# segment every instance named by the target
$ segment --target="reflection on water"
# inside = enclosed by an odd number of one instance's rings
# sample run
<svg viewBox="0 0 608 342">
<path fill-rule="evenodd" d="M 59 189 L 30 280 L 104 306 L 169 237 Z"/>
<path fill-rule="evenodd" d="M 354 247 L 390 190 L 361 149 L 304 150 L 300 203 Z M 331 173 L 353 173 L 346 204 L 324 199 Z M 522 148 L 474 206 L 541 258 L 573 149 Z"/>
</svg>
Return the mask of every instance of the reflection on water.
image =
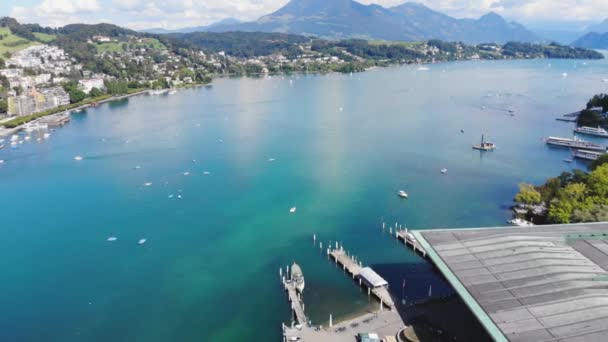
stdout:
<svg viewBox="0 0 608 342">
<path fill-rule="evenodd" d="M 0 327 L 3 340 L 39 340 L 41 336 L 56 341 L 165 340 L 195 341 L 278 340 L 280 323 L 289 319 L 289 307 L 279 282 L 278 269 L 297 261 L 306 276 L 305 304 L 312 321 L 325 322 L 331 312 L 336 320 L 376 306 L 312 241 L 313 233 L 326 245 L 337 240 L 388 279 L 394 294 L 411 302 L 427 299 L 431 285 L 433 297 L 451 294 L 451 290 L 429 264 L 381 231 L 382 222 L 403 224 L 410 228 L 494 226 L 503 224 L 510 216 L 504 205 L 514 196 L 519 182 L 539 183 L 576 165 L 563 163 L 570 151 L 546 148 L 541 138 L 549 135 L 572 136 L 572 125 L 555 121 L 557 116 L 580 109 L 595 92 L 605 91 L 606 84 L 593 79 L 608 78 L 607 61 L 593 61 L 584 66 L 568 61 L 504 61 L 440 64 L 423 73 L 412 67 L 380 69 L 362 74 L 260 78 L 217 79 L 212 87 L 180 91 L 170 96 L 140 96 L 87 109 L 45 141 L 24 143 L 18 150 L 1 149 L 0 205 L 4 210 L 0 246 L 1 290 Z M 485 154 L 471 149 L 484 133 L 499 149 Z M 395 193 L 402 189 L 410 194 L 408 201 L 400 200 Z M 76 155 L 85 157 L 80 163 L 73 160 Z M 142 238 L 148 239 L 145 245 L 136 244 Z M 288 213 L 296 205 L 297 214 Z"/>
</svg>

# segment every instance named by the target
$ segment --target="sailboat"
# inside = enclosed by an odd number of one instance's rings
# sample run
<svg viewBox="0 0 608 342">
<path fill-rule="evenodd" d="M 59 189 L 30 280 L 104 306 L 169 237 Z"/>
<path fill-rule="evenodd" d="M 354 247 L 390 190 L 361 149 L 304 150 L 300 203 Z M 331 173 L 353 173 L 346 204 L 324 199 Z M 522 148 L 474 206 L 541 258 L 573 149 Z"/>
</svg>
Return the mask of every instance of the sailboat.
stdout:
<svg viewBox="0 0 608 342">
<path fill-rule="evenodd" d="M 490 151 L 496 149 L 496 145 L 493 143 L 485 141 L 484 136 L 485 135 L 482 135 L 480 144 L 474 144 L 472 148 L 477 150 L 486 151 Z"/>
</svg>

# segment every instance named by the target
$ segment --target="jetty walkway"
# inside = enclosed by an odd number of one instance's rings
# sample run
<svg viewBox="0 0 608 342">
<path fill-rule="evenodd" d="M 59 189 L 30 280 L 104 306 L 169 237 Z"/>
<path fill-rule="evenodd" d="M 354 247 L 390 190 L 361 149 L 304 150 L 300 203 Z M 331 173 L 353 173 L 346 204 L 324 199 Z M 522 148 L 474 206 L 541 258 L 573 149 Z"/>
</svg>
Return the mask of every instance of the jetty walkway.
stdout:
<svg viewBox="0 0 608 342">
<path fill-rule="evenodd" d="M 353 279 L 359 279 L 359 286 L 366 285 L 368 291 L 368 295 L 373 294 L 380 300 L 381 310 L 384 305 L 391 310 L 395 308 L 395 305 L 386 286 L 374 286 L 374 284 L 369 284 L 361 274 L 363 269 L 362 262 L 356 260 L 354 256 L 349 256 L 342 246 L 335 249 L 328 249 L 328 255 L 332 257 L 337 264 L 342 265 L 343 269 L 351 275 Z"/>
</svg>

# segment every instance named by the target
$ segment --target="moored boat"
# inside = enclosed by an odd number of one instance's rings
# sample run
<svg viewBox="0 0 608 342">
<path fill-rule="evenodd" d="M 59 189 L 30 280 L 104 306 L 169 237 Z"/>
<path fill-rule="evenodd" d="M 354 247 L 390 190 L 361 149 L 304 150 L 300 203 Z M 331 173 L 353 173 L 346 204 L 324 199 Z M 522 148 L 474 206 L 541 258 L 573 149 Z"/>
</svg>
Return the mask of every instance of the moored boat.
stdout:
<svg viewBox="0 0 608 342">
<path fill-rule="evenodd" d="M 608 131 L 600 127 L 595 128 L 593 127 L 582 126 L 574 129 L 574 132 L 582 134 L 584 134 L 602 137 L 608 137 Z"/>
<path fill-rule="evenodd" d="M 510 224 L 514 226 L 521 227 L 527 227 L 536 226 L 531 222 L 527 221 L 523 219 L 517 218 L 516 218 L 509 221 L 507 222 Z"/>
<path fill-rule="evenodd" d="M 587 150 L 597 151 L 601 151 L 606 152 L 606 146 L 582 140 L 575 137 L 574 139 L 567 138 L 555 137 L 550 136 L 545 139 L 545 142 L 550 145 L 565 147 L 580 149 Z"/>
<path fill-rule="evenodd" d="M 301 268 L 298 264 L 294 262 L 291 267 L 291 281 L 295 283 L 296 289 L 301 293 L 303 292 L 305 285 L 304 277 Z"/>
<path fill-rule="evenodd" d="M 573 156 L 575 158 L 576 158 L 593 161 L 597 160 L 600 156 L 604 155 L 605 153 L 600 152 L 596 151 L 578 150 L 577 149 Z"/>
<path fill-rule="evenodd" d="M 496 145 L 494 143 L 487 141 L 485 141 L 485 139 L 484 135 L 482 135 L 480 144 L 476 144 L 471 147 L 474 149 L 484 151 L 490 151 L 496 149 Z"/>
</svg>

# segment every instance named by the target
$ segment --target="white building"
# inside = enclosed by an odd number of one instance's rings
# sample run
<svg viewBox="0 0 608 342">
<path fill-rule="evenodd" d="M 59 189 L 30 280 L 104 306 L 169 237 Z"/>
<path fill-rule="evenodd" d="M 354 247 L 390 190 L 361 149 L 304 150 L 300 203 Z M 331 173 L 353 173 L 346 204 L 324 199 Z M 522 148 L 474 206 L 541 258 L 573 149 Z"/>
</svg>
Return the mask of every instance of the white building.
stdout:
<svg viewBox="0 0 608 342">
<path fill-rule="evenodd" d="M 104 80 L 101 78 L 91 78 L 89 79 L 85 79 L 79 80 L 79 89 L 88 94 L 90 93 L 90 92 L 93 88 L 97 88 L 101 90 L 105 89 Z"/>
</svg>

